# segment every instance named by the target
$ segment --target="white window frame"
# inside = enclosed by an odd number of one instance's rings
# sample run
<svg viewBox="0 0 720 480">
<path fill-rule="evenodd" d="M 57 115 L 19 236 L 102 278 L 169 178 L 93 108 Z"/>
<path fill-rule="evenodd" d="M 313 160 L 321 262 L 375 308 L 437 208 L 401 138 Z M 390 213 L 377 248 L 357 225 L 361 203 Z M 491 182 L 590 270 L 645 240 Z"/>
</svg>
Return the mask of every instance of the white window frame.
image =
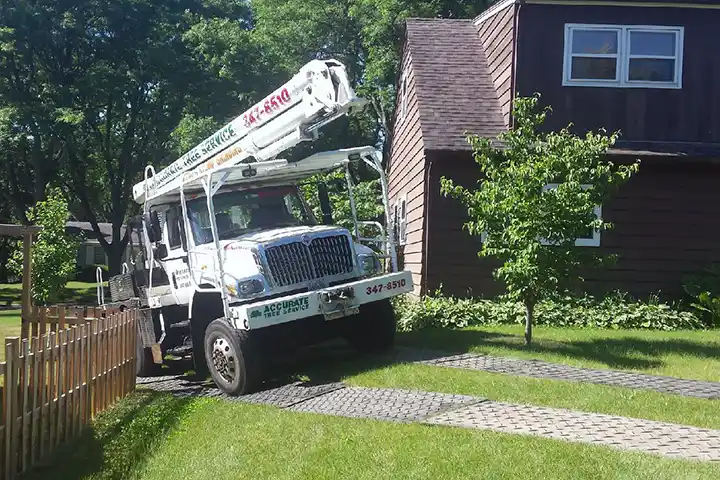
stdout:
<svg viewBox="0 0 720 480">
<path fill-rule="evenodd" d="M 606 87 L 619 88 L 631 88 L 682 89 L 683 67 L 684 26 L 634 25 L 594 24 L 572 24 L 565 24 L 562 86 Z M 572 54 L 572 33 L 577 30 L 615 30 L 618 34 L 618 54 Z M 630 32 L 649 32 L 674 33 L 676 43 L 675 56 L 637 55 L 630 55 Z M 647 58 L 670 59 L 675 60 L 674 80 L 670 82 L 634 81 L 629 80 L 629 66 L 631 58 Z M 588 79 L 582 80 L 570 78 L 573 56 L 586 57 L 609 58 L 617 58 L 616 79 Z"/>
<path fill-rule="evenodd" d="M 392 208 L 393 210 L 393 230 L 397 244 L 401 246 L 406 244 L 407 230 L 407 194 L 403 194 L 398 196 Z"/>
<path fill-rule="evenodd" d="M 593 236 L 589 237 L 577 238 L 575 241 L 575 246 L 580 247 L 599 247 L 601 238 L 600 231 L 596 229 L 593 229 Z M 594 208 L 594 213 L 597 218 L 602 218 L 602 206 L 597 204 Z M 544 185 L 543 190 L 547 190 L 557 188 L 559 184 L 557 182 Z M 543 245 L 551 245 L 553 243 L 541 238 L 540 241 Z M 582 184 L 581 188 L 588 189 L 592 186 L 589 184 Z"/>
<path fill-rule="evenodd" d="M 406 244 L 407 236 L 407 195 L 405 192 L 399 199 L 399 211 L 400 209 L 399 218 L 399 242 L 402 246 Z"/>
<path fill-rule="evenodd" d="M 400 86 L 398 94 L 399 107 L 398 112 L 398 121 L 403 120 L 407 113 L 407 73 L 408 72 L 404 71 L 401 76 L 400 82 Z"/>
</svg>

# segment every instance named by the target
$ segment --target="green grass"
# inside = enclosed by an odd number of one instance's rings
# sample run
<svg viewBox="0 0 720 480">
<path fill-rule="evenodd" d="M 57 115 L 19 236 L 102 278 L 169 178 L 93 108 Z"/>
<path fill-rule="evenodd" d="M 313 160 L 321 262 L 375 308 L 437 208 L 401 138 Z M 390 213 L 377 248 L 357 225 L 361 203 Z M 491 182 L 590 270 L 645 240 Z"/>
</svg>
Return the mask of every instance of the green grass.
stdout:
<svg viewBox="0 0 720 480">
<path fill-rule="evenodd" d="M 397 424 L 283 411 L 274 407 L 233 403 L 215 399 L 182 399 L 156 393 L 135 393 L 100 418 L 82 438 L 59 451 L 51 463 L 34 471 L 29 479 L 145 479 L 190 478 L 194 480 L 251 479 L 459 479 L 466 478 L 573 479 L 594 478 L 703 479 L 720 478 L 720 465 L 667 459 L 639 453 L 615 451 L 608 448 L 523 436 L 455 428 Z"/>
<path fill-rule="evenodd" d="M 61 294 L 60 293 L 59 303 L 79 304 L 87 304 L 94 305 L 97 303 L 96 290 L 96 284 L 83 282 L 69 282 Z M 22 285 L 19 283 L 15 284 L 0 284 L 0 305 L 8 306 L 14 304 L 18 305 L 21 303 Z M 103 284 L 107 287 L 107 281 Z M 106 289 L 106 295 L 110 294 Z"/>
<path fill-rule="evenodd" d="M 20 311 L 14 310 L 0 310 L 0 341 L 2 341 L 0 348 L 0 361 L 3 361 L 5 357 L 5 338 L 15 336 L 19 336 L 21 331 L 21 322 Z"/>
<path fill-rule="evenodd" d="M 353 385 L 371 387 L 403 388 L 471 395 L 498 401 L 539 405 L 640 418 L 720 429 L 719 400 L 709 400 L 619 387 L 523 377 L 485 372 L 398 362 L 391 354 L 359 358 L 350 352 L 323 347 L 310 350 L 307 355 L 286 367 L 299 378 L 319 382 L 341 381 Z M 717 371 L 720 354 L 712 358 L 712 344 L 703 342 L 694 332 L 661 333 L 657 332 L 634 332 L 629 334 L 632 341 L 619 332 L 588 330 L 564 332 L 558 329 L 539 329 L 538 336 L 538 348 L 573 351 L 572 345 L 597 345 L 614 340 L 619 347 L 612 349 L 613 358 L 640 358 L 644 355 L 662 363 L 662 370 L 690 378 L 699 376 L 714 377 L 707 372 Z M 488 351 L 494 354 L 531 358 L 540 358 L 579 365 L 610 366 L 599 360 L 589 360 L 593 349 L 585 350 L 586 357 L 575 357 L 546 351 L 526 352 L 523 347 L 512 348 L 474 343 L 479 339 L 489 338 L 497 342 L 498 337 L 475 330 L 461 331 L 445 331 L 425 332 L 421 335 L 399 334 L 399 343 L 429 348 L 444 348 L 450 351 Z M 657 350 L 652 354 L 631 348 L 633 340 L 637 346 L 649 341 Z M 677 345 L 694 345 L 681 354 L 666 347 L 671 343 Z M 504 343 L 511 346 L 522 339 L 502 335 Z M 696 375 L 692 368 L 705 369 L 704 374 Z M 561 339 L 564 334 L 565 342 L 553 341 L 547 339 Z M 596 358 L 602 358 L 603 349 L 598 347 L 600 351 Z"/>
<path fill-rule="evenodd" d="M 659 331 L 535 327 L 533 344 L 530 350 L 524 346 L 523 326 L 510 326 L 476 327 L 455 330 L 445 329 L 431 329 L 399 335 L 399 344 L 445 350 L 451 352 L 472 352 L 549 361 L 584 367 L 621 369 L 654 374 L 713 381 L 720 381 L 720 330 L 663 332 Z"/>
<path fill-rule="evenodd" d="M 707 428 L 720 429 L 720 417 L 717 413 L 720 408 L 720 401 L 691 398 L 646 391 L 598 385 L 519 377 L 490 373 L 419 365 L 401 364 L 372 370 L 340 378 L 346 383 L 358 386 L 404 388 L 449 393 L 471 395 L 498 401 L 562 408 L 683 424 Z"/>
</svg>

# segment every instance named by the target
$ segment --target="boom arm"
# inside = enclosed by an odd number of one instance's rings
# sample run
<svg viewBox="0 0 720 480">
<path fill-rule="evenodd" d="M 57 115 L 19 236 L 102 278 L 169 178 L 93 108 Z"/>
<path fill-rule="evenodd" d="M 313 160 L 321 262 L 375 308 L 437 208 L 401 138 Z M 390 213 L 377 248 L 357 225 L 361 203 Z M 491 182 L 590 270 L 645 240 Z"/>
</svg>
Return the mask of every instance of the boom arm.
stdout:
<svg viewBox="0 0 720 480">
<path fill-rule="evenodd" d="M 366 102 L 358 98 L 350 85 L 344 65 L 336 60 L 314 60 L 307 64 L 288 82 L 251 108 L 227 124 L 167 167 L 133 187 L 133 195 L 136 202 L 141 204 L 179 189 L 181 183 L 191 181 L 210 170 L 231 160 L 235 164 L 251 157 L 259 161 L 271 159 L 280 153 L 302 142 L 316 139 L 319 128 L 349 112 L 351 108 L 360 106 Z"/>
</svg>

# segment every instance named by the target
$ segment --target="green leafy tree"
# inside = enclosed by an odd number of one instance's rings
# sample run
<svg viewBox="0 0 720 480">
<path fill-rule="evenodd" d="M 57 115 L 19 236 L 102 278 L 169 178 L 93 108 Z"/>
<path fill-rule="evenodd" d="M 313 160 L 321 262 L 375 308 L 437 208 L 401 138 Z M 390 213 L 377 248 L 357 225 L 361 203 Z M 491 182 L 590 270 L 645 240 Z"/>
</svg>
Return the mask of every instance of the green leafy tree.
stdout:
<svg viewBox="0 0 720 480">
<path fill-rule="evenodd" d="M 59 295 L 75 271 L 79 243 L 78 239 L 66 232 L 66 223 L 70 216 L 67 199 L 60 189 L 54 188 L 48 190 L 45 200 L 37 202 L 27 213 L 27 218 L 33 223 L 41 227 L 32 251 L 32 295 L 35 302 L 39 304 L 47 304 L 57 301 Z M 23 256 L 22 243 L 18 243 L 10 262 L 10 267 L 19 277 L 23 272 Z"/>
<path fill-rule="evenodd" d="M 111 273 L 119 272 L 129 233 L 123 231 L 123 223 L 138 209 L 131 197 L 132 186 L 141 179 L 145 167 L 149 162 L 157 167 L 172 161 L 177 143 L 188 142 L 198 128 L 207 126 L 207 111 L 196 111 L 199 127 L 177 124 L 188 109 L 201 104 L 207 110 L 222 111 L 228 97 L 221 95 L 232 80 L 215 81 L 214 72 L 186 36 L 197 25 L 206 25 L 209 19 L 219 18 L 242 23 L 250 15 L 246 3 L 233 0 L 184 0 L 180 2 L 165 0 L 121 0 L 110 2 L 89 0 L 80 2 L 4 2 L 0 8 L 0 197 L 13 205 L 17 217 L 23 220 L 25 208 L 44 195 L 45 184 L 60 180 L 69 194 L 70 209 L 78 219 L 90 222 L 95 232 L 99 232 L 99 222 L 110 222 L 112 226 L 111 240 L 99 235 L 101 245 L 107 254 Z M 198 33 L 209 35 L 213 29 L 207 28 Z"/>
<path fill-rule="evenodd" d="M 314 214 L 318 219 L 322 219 L 322 213 L 318 197 L 318 183 L 323 182 L 327 185 L 334 223 L 354 232 L 353 215 L 344 172 L 339 170 L 328 174 L 319 174 L 309 178 L 301 186 L 301 190 Z M 353 194 L 358 221 L 378 221 L 384 223 L 381 217 L 384 211 L 382 203 L 382 193 L 379 179 L 372 179 L 357 183 L 357 179 L 353 179 Z M 367 237 L 371 235 L 377 235 L 377 230 L 363 226 L 359 226 L 361 235 Z"/>
<path fill-rule="evenodd" d="M 441 190 L 444 195 L 459 199 L 468 210 L 469 221 L 464 225 L 471 235 L 484 237 L 478 255 L 499 258 L 503 263 L 493 274 L 507 286 L 507 298 L 524 303 L 526 316 L 525 336 L 527 345 L 531 343 L 534 308 L 540 300 L 551 297 L 567 288 L 577 281 L 582 268 L 601 265 L 614 260 L 613 255 L 602 255 L 597 249 L 576 247 L 575 239 L 586 236 L 588 231 L 610 229 L 612 225 L 595 215 L 595 207 L 607 201 L 639 168 L 639 161 L 631 165 L 616 165 L 604 159 L 607 150 L 617 141 L 618 133 L 606 135 L 604 131 L 589 132 L 583 137 L 570 133 L 571 125 L 557 132 L 542 131 L 541 127 L 550 108 L 538 109 L 539 94 L 532 97 L 515 99 L 513 111 L 516 124 L 514 128 L 499 135 L 499 145 L 490 139 L 470 136 L 474 159 L 481 169 L 482 177 L 476 189 L 467 189 L 446 178 L 441 178 Z"/>
</svg>

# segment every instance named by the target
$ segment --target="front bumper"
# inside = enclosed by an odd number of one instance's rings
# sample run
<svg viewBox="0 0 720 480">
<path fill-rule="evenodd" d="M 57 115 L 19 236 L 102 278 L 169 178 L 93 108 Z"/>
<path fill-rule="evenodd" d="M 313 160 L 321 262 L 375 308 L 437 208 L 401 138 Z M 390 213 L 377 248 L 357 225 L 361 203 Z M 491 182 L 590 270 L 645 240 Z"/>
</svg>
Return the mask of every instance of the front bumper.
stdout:
<svg viewBox="0 0 720 480">
<path fill-rule="evenodd" d="M 360 305 L 393 297 L 413 290 L 412 274 L 408 271 L 401 271 L 332 287 L 251 304 L 230 307 L 231 321 L 236 328 L 252 330 L 289 322 L 317 315 L 323 315 L 327 321 L 358 313 Z"/>
</svg>

